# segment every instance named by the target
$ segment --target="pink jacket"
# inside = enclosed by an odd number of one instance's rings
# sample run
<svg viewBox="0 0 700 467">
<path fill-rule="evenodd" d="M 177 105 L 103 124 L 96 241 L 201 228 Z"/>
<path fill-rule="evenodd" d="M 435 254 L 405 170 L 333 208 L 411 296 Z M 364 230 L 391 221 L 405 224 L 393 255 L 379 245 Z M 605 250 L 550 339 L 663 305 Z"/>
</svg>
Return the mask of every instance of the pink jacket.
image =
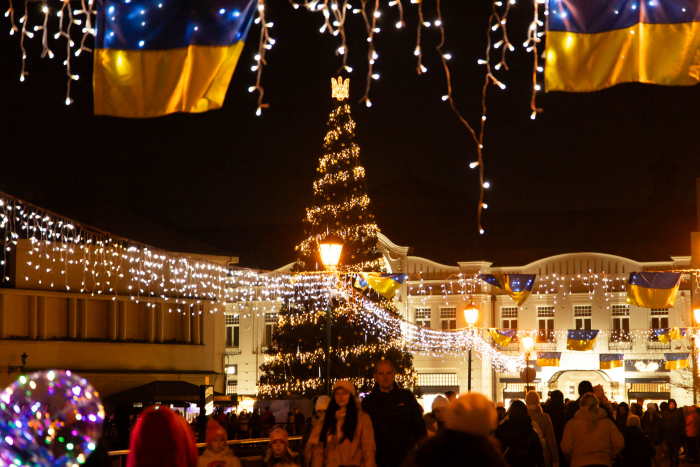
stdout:
<svg viewBox="0 0 700 467">
<path fill-rule="evenodd" d="M 694 406 L 690 406 L 688 415 L 686 418 L 686 435 L 689 437 L 697 437 L 698 433 L 698 414 L 696 409 Z"/>
<path fill-rule="evenodd" d="M 587 408 L 578 410 L 575 416 L 565 426 L 561 444 L 561 448 L 566 457 L 571 459 L 571 467 L 578 467 L 590 465 L 601 465 L 612 466 L 612 461 L 624 447 L 624 438 L 617 428 L 612 420 L 608 419 L 605 411 L 599 408 L 597 416 L 598 421 L 594 430 L 590 430 L 591 414 Z"/>
<path fill-rule="evenodd" d="M 324 422 L 325 415 L 314 426 L 308 443 L 313 444 L 311 467 L 332 467 L 349 466 L 376 467 L 375 458 L 376 448 L 372 423 L 369 415 L 358 407 L 359 412 L 356 430 L 353 441 L 345 439 L 339 444 L 329 437 L 325 447 L 320 440 L 320 435 Z"/>
</svg>

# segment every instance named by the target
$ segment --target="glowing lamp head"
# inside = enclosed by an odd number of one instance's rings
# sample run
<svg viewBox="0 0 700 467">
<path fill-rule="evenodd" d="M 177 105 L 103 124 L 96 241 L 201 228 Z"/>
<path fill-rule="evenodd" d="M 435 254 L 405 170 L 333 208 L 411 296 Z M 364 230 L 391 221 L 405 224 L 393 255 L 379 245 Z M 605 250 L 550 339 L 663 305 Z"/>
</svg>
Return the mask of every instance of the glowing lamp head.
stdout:
<svg viewBox="0 0 700 467">
<path fill-rule="evenodd" d="M 322 263 L 326 268 L 335 269 L 338 265 L 343 246 L 343 240 L 335 235 L 328 235 L 319 246 Z"/>
<path fill-rule="evenodd" d="M 534 338 L 533 338 L 529 336 L 522 338 L 521 340 L 526 350 L 527 351 L 533 350 L 531 349 L 534 348 L 535 343 Z"/>
<path fill-rule="evenodd" d="M 472 303 L 469 307 L 464 310 L 464 314 L 465 320 L 469 326 L 472 326 L 477 322 L 478 318 L 478 308 L 473 304 Z"/>
<path fill-rule="evenodd" d="M 696 323 L 700 323 L 700 308 L 696 308 L 695 310 L 694 308 L 694 316 Z"/>
</svg>

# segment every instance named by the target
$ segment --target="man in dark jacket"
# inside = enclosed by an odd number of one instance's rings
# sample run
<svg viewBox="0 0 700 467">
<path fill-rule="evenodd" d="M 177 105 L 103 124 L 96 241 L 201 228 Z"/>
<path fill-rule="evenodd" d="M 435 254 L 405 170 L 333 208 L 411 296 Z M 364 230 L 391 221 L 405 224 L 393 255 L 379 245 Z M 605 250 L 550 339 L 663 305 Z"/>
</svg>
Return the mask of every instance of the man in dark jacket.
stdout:
<svg viewBox="0 0 700 467">
<path fill-rule="evenodd" d="M 679 466 L 679 451 L 685 437 L 685 417 L 682 410 L 678 409 L 675 399 L 669 399 L 668 404 L 668 410 L 661 412 L 665 423 L 665 440 L 669 453 L 669 463 L 670 467 Z"/>
<path fill-rule="evenodd" d="M 427 435 L 426 427 L 422 417 L 420 406 L 411 392 L 400 388 L 394 381 L 396 372 L 393 363 L 387 360 L 381 360 L 375 366 L 374 378 L 377 383 L 371 393 L 365 397 L 362 403 L 362 408 L 370 416 L 374 430 L 376 446 L 376 463 L 378 467 L 398 467 L 411 449 L 415 447 L 418 440 Z"/>
<path fill-rule="evenodd" d="M 579 403 L 582 396 L 588 393 L 592 393 L 593 389 L 592 384 L 588 381 L 582 381 L 579 383 L 578 390 L 579 398 L 566 406 L 566 423 L 573 418 L 580 407 Z"/>
</svg>

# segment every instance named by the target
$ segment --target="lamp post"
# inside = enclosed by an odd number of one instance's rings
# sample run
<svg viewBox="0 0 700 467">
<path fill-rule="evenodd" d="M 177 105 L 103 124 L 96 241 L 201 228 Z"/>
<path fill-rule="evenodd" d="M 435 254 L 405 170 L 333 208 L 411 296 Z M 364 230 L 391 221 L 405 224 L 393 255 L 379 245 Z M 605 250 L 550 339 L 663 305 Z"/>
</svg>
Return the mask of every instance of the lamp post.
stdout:
<svg viewBox="0 0 700 467">
<path fill-rule="evenodd" d="M 530 381 L 530 373 L 529 362 L 530 354 L 535 344 L 535 340 L 530 336 L 525 336 L 521 341 L 525 348 L 525 356 L 526 366 L 525 371 L 526 375 L 525 380 L 526 385 L 525 386 L 525 393 L 527 393 L 528 388 Z"/>
<path fill-rule="evenodd" d="M 472 303 L 469 307 L 464 310 L 464 317 L 469 329 L 472 330 L 474 325 L 478 319 L 478 308 Z M 468 392 L 471 392 L 472 386 L 471 368 L 472 358 L 472 349 L 469 345 L 468 352 Z"/>
<path fill-rule="evenodd" d="M 21 367 L 19 366 L 11 366 L 11 364 L 8 368 L 8 374 L 12 374 L 12 373 L 20 371 L 24 371 L 24 370 L 28 356 L 25 351 L 21 356 L 22 363 Z"/>
<path fill-rule="evenodd" d="M 322 263 L 326 268 L 336 272 L 343 246 L 343 240 L 335 235 L 327 235 L 319 247 Z M 326 336 L 325 347 L 326 369 L 325 390 L 326 394 L 330 396 L 331 385 L 330 384 L 330 352 L 331 330 L 331 317 L 333 309 L 332 301 L 332 297 L 329 297 L 329 301 L 327 309 L 326 320 Z"/>
</svg>

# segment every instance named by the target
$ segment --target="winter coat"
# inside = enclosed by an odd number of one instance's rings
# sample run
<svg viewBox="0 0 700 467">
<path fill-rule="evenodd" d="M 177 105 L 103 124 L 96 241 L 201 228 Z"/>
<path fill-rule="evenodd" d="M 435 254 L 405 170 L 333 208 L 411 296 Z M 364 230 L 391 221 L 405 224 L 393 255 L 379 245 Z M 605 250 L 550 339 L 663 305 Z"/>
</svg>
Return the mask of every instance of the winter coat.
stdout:
<svg viewBox="0 0 700 467">
<path fill-rule="evenodd" d="M 563 434 L 564 428 L 566 424 L 566 414 L 564 408 L 554 407 L 550 405 L 545 405 L 543 410 L 550 418 L 552 425 L 557 444 L 560 445 Z"/>
<path fill-rule="evenodd" d="M 376 467 L 375 458 L 376 447 L 375 442 L 375 437 L 370 416 L 360 409 L 358 403 L 358 420 L 353 440 L 345 439 L 339 442 L 341 438 L 340 428 L 333 434 L 329 434 L 326 440 L 325 447 L 320 437 L 326 414 L 315 424 L 309 442 L 314 447 L 311 451 L 311 467 L 334 467 L 347 466 Z M 337 417 L 340 410 L 335 413 Z"/>
<path fill-rule="evenodd" d="M 220 452 L 216 453 L 210 449 L 206 449 L 201 455 L 198 460 L 197 467 L 241 467 L 241 462 L 234 454 L 232 450 L 227 447 Z"/>
<path fill-rule="evenodd" d="M 466 433 L 446 429 L 435 436 L 424 440 L 420 443 L 415 455 L 411 457 L 406 465 L 412 467 L 508 467 L 498 449 L 497 444 L 492 436 L 476 436 Z"/>
<path fill-rule="evenodd" d="M 260 414 L 255 411 L 251 416 L 249 421 L 249 425 L 252 433 L 252 438 L 259 438 L 261 434 L 262 430 L 262 422 Z"/>
<path fill-rule="evenodd" d="M 665 433 L 664 440 L 682 440 L 685 436 L 686 422 L 682 410 L 676 408 L 673 410 L 667 410 L 662 413 L 665 424 Z"/>
<path fill-rule="evenodd" d="M 686 436 L 693 438 L 698 436 L 698 414 L 695 408 L 691 407 L 690 411 L 686 419 Z"/>
<path fill-rule="evenodd" d="M 421 438 L 427 436 L 427 431 L 422 415 L 420 406 L 411 392 L 400 388 L 395 382 L 393 389 L 387 393 L 381 391 L 377 384 L 362 402 L 362 407 L 365 413 L 370 416 L 374 430 L 377 451 L 376 456 L 377 464 L 383 467 L 398 467 L 409 452 Z"/>
<path fill-rule="evenodd" d="M 282 457 L 278 458 L 273 457 L 270 449 L 269 448 L 264 462 L 263 467 L 296 467 L 301 466 L 296 456 L 293 455 L 289 449 L 287 449 L 287 453 Z"/>
<path fill-rule="evenodd" d="M 544 467 L 544 461 L 542 444 L 538 435 L 534 428 L 530 417 L 526 417 L 525 419 L 515 422 L 509 419 L 504 420 L 498 427 L 494 435 L 501 444 L 504 459 L 509 463 L 511 467 Z"/>
<path fill-rule="evenodd" d="M 593 431 L 589 430 L 592 413 L 587 410 L 578 410 L 573 418 L 565 427 L 561 445 L 561 449 L 567 458 L 571 458 L 571 467 L 578 467 L 590 465 L 601 465 L 612 466 L 612 460 L 624 447 L 624 439 L 612 420 L 608 419 L 606 412 L 601 409 L 598 410 L 597 419 L 597 425 Z"/>
<path fill-rule="evenodd" d="M 533 421 L 536 422 L 545 441 L 545 446 L 543 449 L 543 453 L 546 467 L 551 467 L 552 464 L 559 463 L 558 448 L 557 442 L 555 437 L 551 420 L 549 416 L 543 412 L 542 408 L 539 404 L 527 406 L 528 413 Z"/>
<path fill-rule="evenodd" d="M 626 429 L 627 425 L 627 419 L 629 415 L 629 413 L 622 414 L 619 412 L 617 413 L 617 417 L 615 420 L 615 424 L 618 429 L 621 433 L 624 433 Z"/>
<path fill-rule="evenodd" d="M 616 461 L 616 467 L 651 467 L 651 460 L 656 453 L 651 441 L 637 426 L 630 426 L 625 429 L 624 434 L 625 446 L 620 455 L 620 460 Z"/>
<path fill-rule="evenodd" d="M 311 435 L 313 428 L 318 422 L 318 418 L 314 415 L 307 420 L 304 427 L 304 432 L 299 450 L 299 455 L 298 457 L 301 465 L 307 467 L 311 464 L 312 452 L 315 446 L 313 443 L 309 443 Z"/>
<path fill-rule="evenodd" d="M 663 442 L 665 433 L 665 423 L 662 417 L 656 412 L 647 411 L 642 417 L 641 424 L 642 429 L 649 438 L 654 446 L 660 445 Z M 655 416 L 651 416 L 653 412 Z"/>
</svg>

